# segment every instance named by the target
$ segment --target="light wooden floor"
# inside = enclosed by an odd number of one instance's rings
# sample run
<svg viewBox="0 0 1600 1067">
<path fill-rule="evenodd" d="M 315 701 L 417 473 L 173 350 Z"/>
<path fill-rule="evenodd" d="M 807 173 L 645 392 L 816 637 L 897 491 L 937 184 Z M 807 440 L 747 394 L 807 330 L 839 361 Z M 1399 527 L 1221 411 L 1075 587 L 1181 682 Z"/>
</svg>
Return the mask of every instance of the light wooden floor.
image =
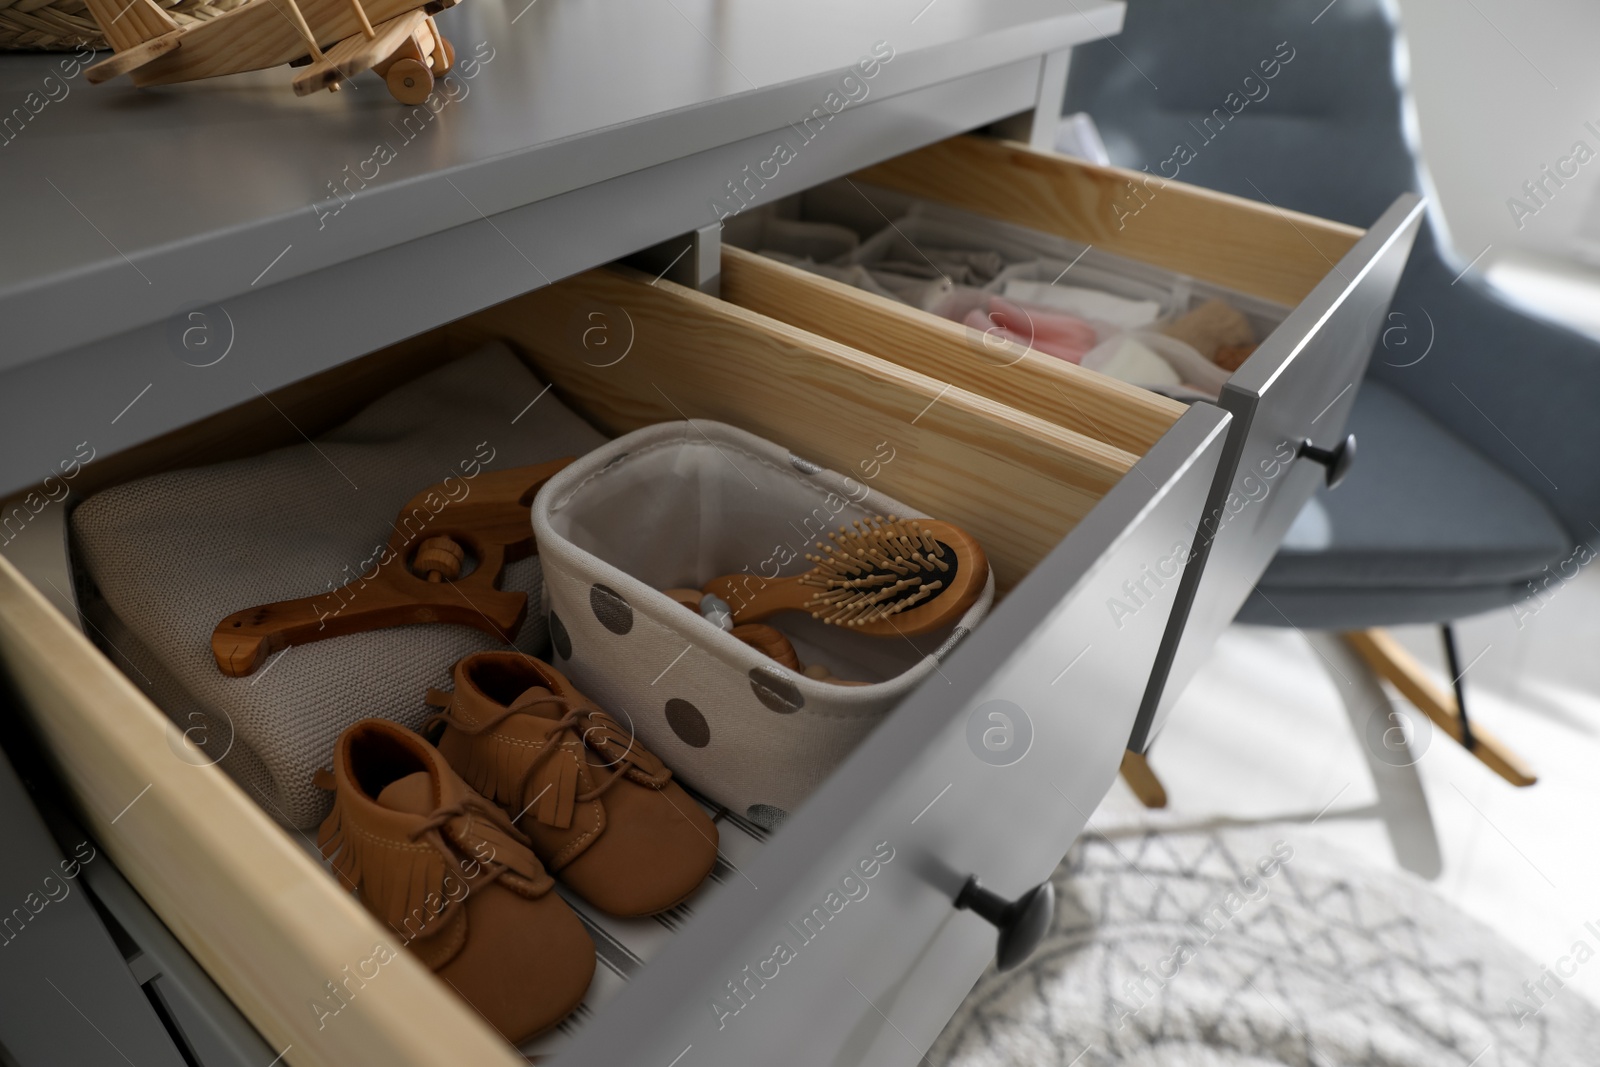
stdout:
<svg viewBox="0 0 1600 1067">
<path fill-rule="evenodd" d="M 1583 927 L 1590 920 L 1600 929 L 1600 566 L 1581 574 L 1520 625 L 1509 609 L 1469 620 L 1457 628 L 1467 675 L 1469 712 L 1528 760 L 1541 780 L 1529 789 L 1514 789 L 1441 735 L 1431 739 L 1417 764 L 1443 853 L 1443 869 L 1432 888 L 1515 943 L 1536 961 L 1528 980 L 1569 952 L 1579 937 L 1600 950 L 1600 938 Z M 1297 847 L 1339 846 L 1376 865 L 1397 867 L 1364 760 L 1329 673 L 1296 631 L 1238 626 L 1224 635 L 1213 660 L 1184 695 L 1151 758 L 1170 795 L 1165 812 L 1145 812 L 1120 781 L 1090 823 L 1102 833 L 1147 826 L 1190 825 L 1215 820 L 1298 820 L 1293 835 Z M 1394 632 L 1444 681 L 1443 658 L 1435 629 L 1405 628 Z M 1600 1002 L 1599 958 L 1580 968 L 1561 995 L 1587 995 Z"/>
</svg>

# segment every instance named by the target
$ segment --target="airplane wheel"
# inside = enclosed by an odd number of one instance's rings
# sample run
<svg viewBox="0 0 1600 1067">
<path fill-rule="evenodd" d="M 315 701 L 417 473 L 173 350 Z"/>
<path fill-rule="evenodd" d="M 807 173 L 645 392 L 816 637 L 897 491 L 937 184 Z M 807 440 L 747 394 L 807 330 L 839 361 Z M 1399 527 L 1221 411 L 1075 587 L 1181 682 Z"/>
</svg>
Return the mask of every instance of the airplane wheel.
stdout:
<svg viewBox="0 0 1600 1067">
<path fill-rule="evenodd" d="M 455 52 L 452 44 L 440 34 L 438 41 L 441 47 L 435 50 L 432 57 L 432 73 L 436 76 L 442 76 L 453 67 L 455 59 Z"/>
<path fill-rule="evenodd" d="M 399 102 L 412 105 L 420 104 L 428 98 L 434 88 L 434 77 L 427 65 L 413 58 L 402 58 L 392 63 L 385 76 L 386 84 L 392 96 Z"/>
<path fill-rule="evenodd" d="M 371 69 L 381 78 L 386 78 L 389 68 L 400 59 L 408 57 L 421 60 L 423 56 L 416 43 L 414 38 L 407 38 L 393 53 L 381 62 L 373 64 Z"/>
</svg>

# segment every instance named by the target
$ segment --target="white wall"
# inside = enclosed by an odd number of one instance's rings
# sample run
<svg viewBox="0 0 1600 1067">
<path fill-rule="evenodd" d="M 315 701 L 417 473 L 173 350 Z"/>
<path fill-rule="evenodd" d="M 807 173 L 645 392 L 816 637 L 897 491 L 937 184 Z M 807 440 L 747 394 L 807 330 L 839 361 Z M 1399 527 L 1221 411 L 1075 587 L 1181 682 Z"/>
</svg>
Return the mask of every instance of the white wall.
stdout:
<svg viewBox="0 0 1600 1067">
<path fill-rule="evenodd" d="M 1399 0 L 1411 58 L 1411 79 L 1424 155 L 1461 267 L 1488 248 L 1475 269 L 1485 271 L 1496 284 L 1600 333 L 1600 2 L 1578 0 Z M 1543 205 L 1526 195 L 1522 183 L 1543 177 L 1542 165 L 1556 166 L 1581 140 L 1595 155 L 1563 188 L 1549 182 Z M 1506 201 L 1514 197 L 1538 210 L 1517 223 Z"/>
</svg>

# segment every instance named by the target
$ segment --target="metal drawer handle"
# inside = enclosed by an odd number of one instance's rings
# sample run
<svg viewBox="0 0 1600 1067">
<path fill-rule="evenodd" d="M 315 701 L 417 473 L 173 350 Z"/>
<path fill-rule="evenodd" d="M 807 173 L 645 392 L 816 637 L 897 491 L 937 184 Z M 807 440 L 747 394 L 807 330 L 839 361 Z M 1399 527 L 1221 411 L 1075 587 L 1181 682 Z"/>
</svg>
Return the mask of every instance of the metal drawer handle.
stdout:
<svg viewBox="0 0 1600 1067">
<path fill-rule="evenodd" d="M 1323 449 L 1314 445 L 1310 439 L 1304 439 L 1297 454 L 1326 467 L 1326 484 L 1329 489 L 1336 488 L 1346 476 L 1356 457 L 1357 445 L 1354 433 L 1348 435 L 1342 442 L 1332 449 Z"/>
<path fill-rule="evenodd" d="M 1047 881 L 1026 892 L 1015 901 L 1009 901 L 982 886 L 976 876 L 971 876 L 954 902 L 958 910 L 970 910 L 996 927 L 999 932 L 996 959 L 997 970 L 1007 971 L 1023 963 L 1033 952 L 1049 930 L 1053 917 L 1055 903 L 1053 885 Z"/>
</svg>

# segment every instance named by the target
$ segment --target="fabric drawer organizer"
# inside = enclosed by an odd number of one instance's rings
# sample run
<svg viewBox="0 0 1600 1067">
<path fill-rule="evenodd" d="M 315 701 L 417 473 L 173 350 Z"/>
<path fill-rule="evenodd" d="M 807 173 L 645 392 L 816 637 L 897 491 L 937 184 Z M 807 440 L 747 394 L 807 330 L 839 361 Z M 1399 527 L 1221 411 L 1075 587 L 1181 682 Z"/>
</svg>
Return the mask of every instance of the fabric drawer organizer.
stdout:
<svg viewBox="0 0 1600 1067">
<path fill-rule="evenodd" d="M 863 238 L 852 226 L 881 223 L 881 216 L 863 220 L 848 201 L 826 186 L 776 204 L 729 227 L 727 242 L 985 332 L 999 330 L 1008 338 L 1093 369 L 1184 400 L 1214 397 L 1231 372 L 1160 328 L 1214 299 L 1237 311 L 1257 342 L 1270 334 L 1289 311 L 1282 305 L 1063 238 L 976 216 L 938 204 L 911 200 L 903 216 Z M 1057 337 L 1058 329 L 1077 326 L 1084 337 Z"/>
<path fill-rule="evenodd" d="M 768 621 L 791 640 L 803 664 L 822 663 L 838 678 L 875 684 L 845 687 L 788 669 L 660 592 L 671 587 L 699 587 L 715 576 L 742 572 L 769 578 L 800 573 L 815 540 L 849 521 L 879 516 L 919 517 L 923 514 L 836 472 L 825 470 L 760 437 L 718 422 L 698 421 L 656 424 L 612 441 L 563 470 L 535 497 L 533 523 L 542 558 L 555 664 L 599 703 L 626 717 L 644 744 L 707 797 L 769 828 L 784 819 L 900 700 L 937 669 L 937 661 L 982 619 L 994 597 L 994 577 L 956 625 L 914 639 L 872 637 L 822 623 L 800 612 L 783 612 Z"/>
</svg>

